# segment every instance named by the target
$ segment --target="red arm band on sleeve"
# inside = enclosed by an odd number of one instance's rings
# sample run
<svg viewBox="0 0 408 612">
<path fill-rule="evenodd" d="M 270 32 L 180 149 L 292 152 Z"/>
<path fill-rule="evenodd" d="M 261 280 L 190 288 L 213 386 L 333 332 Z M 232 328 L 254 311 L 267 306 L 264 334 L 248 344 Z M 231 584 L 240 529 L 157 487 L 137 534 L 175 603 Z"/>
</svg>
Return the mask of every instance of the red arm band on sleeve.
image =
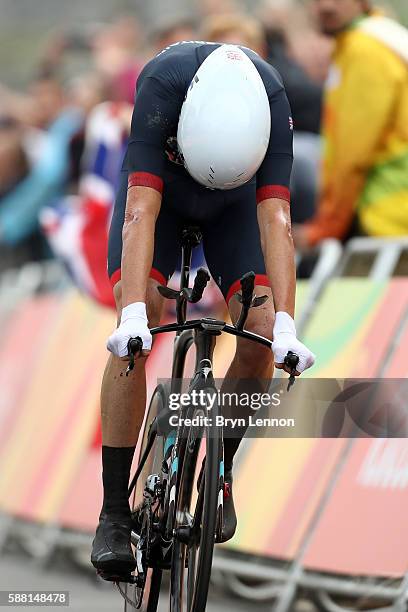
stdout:
<svg viewBox="0 0 408 612">
<path fill-rule="evenodd" d="M 288 188 L 280 185 L 268 185 L 257 189 L 256 194 L 256 200 L 258 204 L 264 200 L 274 198 L 281 199 L 286 201 L 290 203 L 290 192 Z"/>
<path fill-rule="evenodd" d="M 146 172 L 135 172 L 128 175 L 128 188 L 136 186 L 150 187 L 162 194 L 163 190 L 163 180 L 159 176 Z"/>
</svg>

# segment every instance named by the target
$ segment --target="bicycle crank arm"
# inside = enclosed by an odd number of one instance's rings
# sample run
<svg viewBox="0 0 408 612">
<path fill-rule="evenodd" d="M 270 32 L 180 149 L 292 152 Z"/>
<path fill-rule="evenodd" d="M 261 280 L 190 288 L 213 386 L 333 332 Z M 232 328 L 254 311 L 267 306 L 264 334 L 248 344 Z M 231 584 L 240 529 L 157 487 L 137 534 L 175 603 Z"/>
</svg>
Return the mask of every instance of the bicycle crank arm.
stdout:
<svg viewBox="0 0 408 612">
<path fill-rule="evenodd" d="M 132 531 L 131 534 L 131 542 L 134 546 L 138 546 L 137 545 L 140 539 L 140 537 L 136 532 Z"/>
<path fill-rule="evenodd" d="M 123 583 L 134 584 L 140 587 L 141 585 L 142 578 L 139 578 L 139 576 L 135 576 L 131 574 L 122 576 L 101 571 L 97 571 L 97 573 L 102 579 L 106 581 L 118 583 L 122 582 Z"/>
</svg>

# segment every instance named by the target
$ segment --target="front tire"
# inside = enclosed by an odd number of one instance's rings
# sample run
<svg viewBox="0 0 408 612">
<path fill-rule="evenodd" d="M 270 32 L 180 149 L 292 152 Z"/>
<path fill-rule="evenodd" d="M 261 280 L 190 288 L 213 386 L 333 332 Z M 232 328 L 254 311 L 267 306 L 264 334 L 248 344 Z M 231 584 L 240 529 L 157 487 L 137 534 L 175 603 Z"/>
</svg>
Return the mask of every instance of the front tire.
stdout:
<svg viewBox="0 0 408 612">
<path fill-rule="evenodd" d="M 195 428 L 189 428 L 186 441 L 179 482 L 176 513 L 171 575 L 170 602 L 170 612 L 204 612 L 206 608 L 210 579 L 216 531 L 220 520 L 220 480 L 222 453 L 222 442 L 221 429 L 213 424 L 205 427 L 197 437 Z M 195 495 L 198 472 L 197 467 L 201 444 L 204 448 L 205 456 L 199 494 Z M 187 525 L 189 535 L 188 540 L 177 536 Z M 215 423 L 218 407 L 217 402 L 211 411 L 212 423 Z M 209 393 L 216 392 L 213 388 L 204 390 Z M 204 410 L 200 409 L 193 412 L 195 416 Z"/>
<path fill-rule="evenodd" d="M 140 587 L 126 584 L 124 590 L 127 598 L 134 604 L 132 606 L 125 598 L 124 612 L 133 612 L 138 601 L 142 612 L 156 612 L 158 606 L 162 576 L 162 569 L 155 567 L 147 567 L 146 572 L 146 578 L 142 595 Z M 136 482 L 130 502 L 131 509 L 133 513 L 143 501 L 143 493 L 148 476 L 152 474 L 161 474 L 164 456 L 164 436 L 156 436 L 152 447 Z M 156 418 L 164 410 L 168 407 L 169 395 L 169 386 L 160 384 L 155 389 L 145 416 L 143 430 L 138 453 L 137 465 L 139 465 L 149 442 L 149 434 Z M 137 533 L 132 533 L 132 539 L 134 551 L 136 548 Z"/>
</svg>

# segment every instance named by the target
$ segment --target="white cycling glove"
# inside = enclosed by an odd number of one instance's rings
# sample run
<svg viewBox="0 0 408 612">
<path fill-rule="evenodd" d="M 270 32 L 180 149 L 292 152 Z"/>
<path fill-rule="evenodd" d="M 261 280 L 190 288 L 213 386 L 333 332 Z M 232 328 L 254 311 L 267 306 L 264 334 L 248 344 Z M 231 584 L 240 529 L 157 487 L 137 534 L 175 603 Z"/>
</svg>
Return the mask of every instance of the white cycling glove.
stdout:
<svg viewBox="0 0 408 612">
<path fill-rule="evenodd" d="M 129 354 L 127 347 L 129 339 L 133 338 L 140 337 L 143 343 L 143 350 L 150 350 L 152 343 L 152 337 L 149 330 L 146 312 L 146 305 L 142 302 L 137 302 L 129 305 L 122 309 L 121 320 L 119 327 L 113 333 L 109 338 L 107 342 L 107 349 L 118 357 L 125 357 Z"/>
<path fill-rule="evenodd" d="M 275 318 L 275 322 L 273 330 L 273 337 L 272 348 L 274 355 L 276 364 L 283 364 L 288 351 L 292 351 L 300 358 L 296 370 L 300 373 L 309 368 L 315 363 L 315 355 L 301 342 L 296 337 L 296 332 L 294 320 L 287 312 L 277 312 Z"/>
</svg>

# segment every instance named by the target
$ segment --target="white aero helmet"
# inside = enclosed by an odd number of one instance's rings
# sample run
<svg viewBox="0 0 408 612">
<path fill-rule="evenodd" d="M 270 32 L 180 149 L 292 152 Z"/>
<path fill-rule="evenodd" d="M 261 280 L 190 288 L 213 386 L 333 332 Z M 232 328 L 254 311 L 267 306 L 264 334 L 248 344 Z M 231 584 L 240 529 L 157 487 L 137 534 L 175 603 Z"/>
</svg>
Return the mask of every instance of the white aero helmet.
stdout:
<svg viewBox="0 0 408 612">
<path fill-rule="evenodd" d="M 195 180 L 208 188 L 228 190 L 242 185 L 251 179 L 257 171 L 263 160 L 269 143 L 271 124 L 269 101 L 263 82 L 254 64 L 238 46 L 225 44 L 219 47 L 208 56 L 197 71 L 188 90 L 179 118 L 177 138 L 179 149 L 183 156 L 186 169 Z"/>
</svg>

